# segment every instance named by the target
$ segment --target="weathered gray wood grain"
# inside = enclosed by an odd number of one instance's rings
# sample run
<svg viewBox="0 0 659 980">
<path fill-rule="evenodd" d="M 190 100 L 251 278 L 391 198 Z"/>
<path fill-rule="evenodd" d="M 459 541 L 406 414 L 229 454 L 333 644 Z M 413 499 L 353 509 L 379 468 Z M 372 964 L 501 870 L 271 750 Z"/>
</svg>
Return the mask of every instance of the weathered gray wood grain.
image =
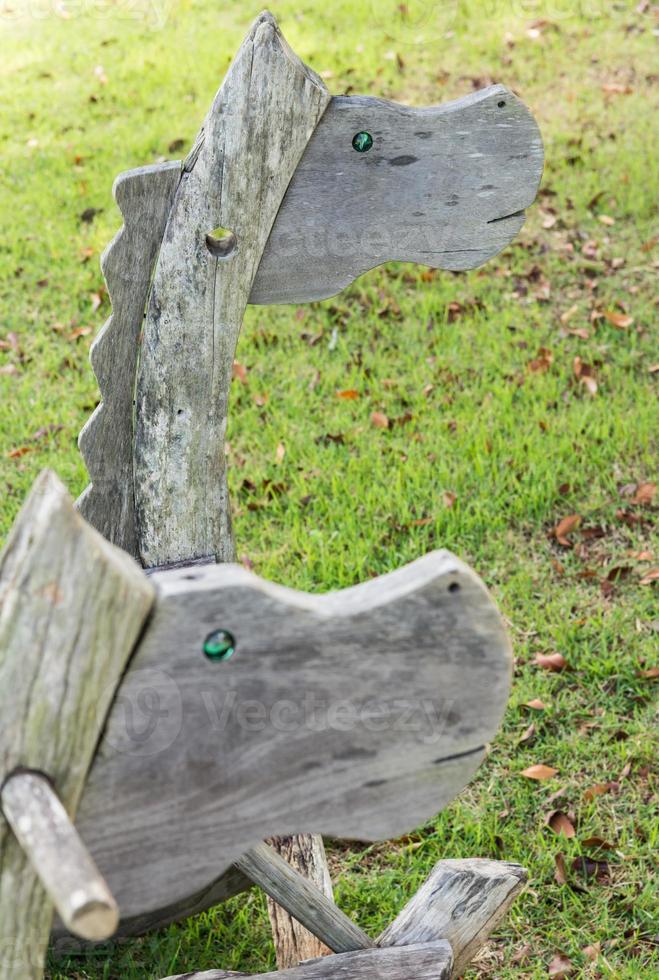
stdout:
<svg viewBox="0 0 659 980">
<path fill-rule="evenodd" d="M 543 168 L 543 146 L 538 126 L 526 106 L 504 86 L 495 85 L 456 101 L 433 107 L 414 108 L 369 97 L 334 97 L 308 145 L 292 179 L 267 242 L 250 295 L 251 303 L 286 303 L 319 299 L 333 295 L 366 271 L 388 260 L 403 260 L 451 270 L 473 269 L 495 255 L 513 239 L 524 222 L 524 211 L 535 199 Z M 358 153 L 352 148 L 353 135 L 360 131 L 370 132 L 375 142 L 370 152 Z"/>
<path fill-rule="evenodd" d="M 329 948 L 307 929 L 288 911 L 268 895 L 267 900 L 268 913 L 275 947 L 278 969 L 283 970 L 297 965 L 304 960 L 315 958 L 330 953 Z M 323 841 L 319 834 L 306 834 L 271 838 L 268 842 L 285 860 L 292 868 L 305 876 L 328 900 L 333 901 L 333 889 Z"/>
<path fill-rule="evenodd" d="M 111 700 L 151 606 L 155 590 L 130 557 L 107 542 L 79 516 L 60 481 L 47 470 L 37 479 L 0 556 L 0 717 L 3 723 L 0 744 L 0 782 L 20 767 L 42 771 L 50 776 L 69 815 L 73 817 Z M 0 815 L 0 978 L 40 978 L 52 917 L 52 905 L 6 820 Z"/>
<path fill-rule="evenodd" d="M 215 565 L 155 573 L 149 579 L 158 588 L 158 603 L 120 690 L 92 768 L 77 822 L 122 909 L 122 932 L 168 920 L 193 896 L 198 903 L 227 866 L 261 839 L 302 830 L 356 839 L 385 839 L 410 830 L 442 808 L 472 777 L 501 721 L 510 685 L 511 659 L 508 639 L 495 606 L 476 574 L 448 552 L 435 552 L 390 575 L 341 592 L 315 597 L 263 582 L 240 567 Z M 201 651 L 205 636 L 217 628 L 230 630 L 236 641 L 236 654 L 226 662 L 210 663 Z"/>
<path fill-rule="evenodd" d="M 253 880 L 258 882 L 261 888 L 285 910 L 334 952 L 345 952 L 373 947 L 375 943 L 358 927 L 311 881 L 294 869 L 279 853 L 266 843 L 260 843 L 243 854 L 236 862 L 237 867 Z"/>
<path fill-rule="evenodd" d="M 92 346 L 90 356 L 103 399 L 79 435 L 79 445 L 92 481 L 76 504 L 84 517 L 110 541 L 137 558 L 139 552 L 135 520 L 133 469 L 133 411 L 135 379 L 140 337 L 153 268 L 163 236 L 174 193 L 181 176 L 181 164 L 177 162 L 144 167 L 121 174 L 115 182 L 113 190 L 115 200 L 121 211 L 125 224 L 103 254 L 101 263 L 113 311 Z"/>
<path fill-rule="evenodd" d="M 482 859 L 440 860 L 422 886 L 393 922 L 379 937 L 378 944 L 382 946 L 397 946 L 431 942 L 443 939 L 449 942 L 453 950 L 454 962 L 452 977 L 460 977 L 481 946 L 504 916 L 515 898 L 522 890 L 527 880 L 526 870 L 517 864 Z"/>
<path fill-rule="evenodd" d="M 396 948 L 369 949 L 335 955 L 306 963 L 289 970 L 252 976 L 251 980 L 451 980 L 452 955 L 450 945 L 443 941 L 429 943 Z M 221 980 L 232 975 L 222 971 L 207 971 L 198 973 L 187 973 L 165 980 Z"/>
<path fill-rule="evenodd" d="M 19 770 L 9 777 L 0 790 L 0 809 L 66 927 L 76 935 L 88 940 L 104 940 L 112 936 L 118 926 L 119 915 L 116 903 L 51 784 L 43 774 L 28 770 Z"/>
<path fill-rule="evenodd" d="M 203 133 L 188 161 L 173 203 L 153 279 L 137 375 L 134 473 L 140 554 L 147 567 L 214 555 L 219 561 L 233 557 L 224 450 L 230 382 L 237 339 L 259 261 L 284 193 L 308 140 L 330 99 L 324 84 L 289 49 L 270 14 L 264 12 L 257 19 L 230 68 L 204 124 Z M 237 246 L 224 258 L 210 252 L 205 237 L 219 226 L 235 234 Z"/>
</svg>

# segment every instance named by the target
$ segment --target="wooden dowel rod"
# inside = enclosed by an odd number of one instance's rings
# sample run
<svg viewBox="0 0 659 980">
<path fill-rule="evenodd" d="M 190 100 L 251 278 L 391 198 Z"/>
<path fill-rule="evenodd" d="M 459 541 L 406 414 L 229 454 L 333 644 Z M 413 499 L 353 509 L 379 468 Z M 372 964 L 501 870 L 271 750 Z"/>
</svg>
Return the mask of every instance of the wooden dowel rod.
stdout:
<svg viewBox="0 0 659 980">
<path fill-rule="evenodd" d="M 51 785 L 43 775 L 32 771 L 19 771 L 7 779 L 0 792 L 0 806 L 7 821 L 53 903 L 66 928 L 76 935 L 88 940 L 106 940 L 116 931 L 119 920 L 118 907 L 104 880 Z"/>
<path fill-rule="evenodd" d="M 262 843 L 248 851 L 236 862 L 236 866 L 305 927 L 336 953 L 347 952 L 375 947 L 375 943 L 310 881 L 294 869 L 268 844 Z"/>
</svg>

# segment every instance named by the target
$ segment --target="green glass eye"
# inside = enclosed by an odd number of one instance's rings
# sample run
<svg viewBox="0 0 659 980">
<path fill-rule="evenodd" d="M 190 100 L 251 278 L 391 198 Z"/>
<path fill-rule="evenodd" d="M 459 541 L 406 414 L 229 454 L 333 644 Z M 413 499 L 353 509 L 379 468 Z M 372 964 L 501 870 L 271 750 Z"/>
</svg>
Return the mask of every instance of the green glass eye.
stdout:
<svg viewBox="0 0 659 980">
<path fill-rule="evenodd" d="M 216 630 L 209 634 L 206 638 L 203 645 L 203 652 L 211 661 L 224 661 L 229 659 L 235 651 L 235 641 L 233 635 L 229 632 L 225 630 Z"/>
<path fill-rule="evenodd" d="M 373 144 L 373 139 L 370 133 L 363 131 L 355 134 L 352 141 L 352 146 L 356 151 L 361 153 L 366 152 L 372 148 Z"/>
</svg>

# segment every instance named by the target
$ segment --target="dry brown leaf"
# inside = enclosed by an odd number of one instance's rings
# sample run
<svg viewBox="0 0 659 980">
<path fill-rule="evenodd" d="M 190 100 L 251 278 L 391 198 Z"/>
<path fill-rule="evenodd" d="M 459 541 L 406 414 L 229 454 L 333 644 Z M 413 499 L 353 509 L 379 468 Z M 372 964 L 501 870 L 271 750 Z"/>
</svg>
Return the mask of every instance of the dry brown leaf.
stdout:
<svg viewBox="0 0 659 980">
<path fill-rule="evenodd" d="M 532 373 L 546 373 L 552 365 L 554 359 L 551 351 L 547 348 L 542 347 L 538 349 L 537 357 L 528 362 L 528 370 Z"/>
<path fill-rule="evenodd" d="M 606 83 L 601 86 L 602 90 L 605 94 L 623 94 L 625 95 L 632 94 L 633 90 L 631 86 L 619 83 Z"/>
<path fill-rule="evenodd" d="M 531 741 L 535 735 L 536 731 L 535 723 L 531 723 L 527 728 L 522 734 L 518 740 L 519 744 L 525 743 Z"/>
<path fill-rule="evenodd" d="M 540 699 L 533 699 L 523 704 L 524 706 L 530 708 L 534 710 L 545 710 L 546 706 Z"/>
<path fill-rule="evenodd" d="M 558 770 L 552 767 L 542 764 L 535 764 L 522 771 L 521 774 L 527 778 L 540 781 L 551 779 L 557 774 Z"/>
<path fill-rule="evenodd" d="M 548 814 L 546 821 L 547 824 L 554 833 L 558 835 L 562 835 L 568 838 L 574 838 L 576 832 L 573 824 L 569 817 L 562 810 L 556 810 Z"/>
<path fill-rule="evenodd" d="M 388 429 L 390 426 L 390 422 L 387 416 L 383 412 L 375 411 L 371 413 L 370 421 L 372 425 L 377 428 Z"/>
<path fill-rule="evenodd" d="M 598 836 L 591 836 L 581 841 L 582 846 L 589 848 L 613 850 L 615 846 Z"/>
<path fill-rule="evenodd" d="M 33 451 L 35 451 L 36 447 L 30 446 L 20 446 L 22 447 L 17 447 L 11 450 L 7 453 L 8 458 L 12 459 L 19 458 Z"/>
<path fill-rule="evenodd" d="M 631 503 L 641 505 L 646 505 L 651 504 L 656 493 L 656 483 L 647 482 L 649 483 L 643 483 L 638 486 L 634 495 L 631 499 Z"/>
<path fill-rule="evenodd" d="M 603 224 L 609 227 L 615 225 L 615 220 L 613 217 L 606 214 L 600 214 L 597 219 Z"/>
<path fill-rule="evenodd" d="M 593 962 L 597 960 L 601 953 L 601 942 L 597 942 L 589 945 L 583 948 L 582 953 L 589 961 Z"/>
<path fill-rule="evenodd" d="M 232 378 L 237 379 L 244 384 L 247 382 L 247 368 L 242 364 L 234 359 L 232 369 Z"/>
<path fill-rule="evenodd" d="M 584 791 L 584 800 L 591 801 L 598 796 L 606 794 L 612 789 L 614 784 L 610 782 L 606 783 L 596 783 Z"/>
<path fill-rule="evenodd" d="M 564 855 L 561 853 L 557 853 L 554 858 L 555 865 L 554 880 L 560 885 L 567 885 L 567 874 Z"/>
<path fill-rule="evenodd" d="M 546 655 L 538 653 L 535 656 L 535 661 L 537 665 L 543 669 L 554 672 L 559 672 L 567 668 L 567 662 L 561 653 L 556 652 L 551 654 Z"/>
<path fill-rule="evenodd" d="M 571 543 L 568 539 L 568 535 L 572 533 L 579 525 L 581 521 L 581 516 L 577 514 L 572 514 L 562 519 L 556 526 L 553 531 L 554 535 L 559 543 L 566 547 L 570 547 Z"/>
<path fill-rule="evenodd" d="M 7 364 L 0 367 L 0 375 L 11 376 L 15 376 L 19 374 L 18 368 L 13 364 Z"/>
<path fill-rule="evenodd" d="M 285 457 L 286 451 L 284 444 L 280 442 L 277 446 L 275 455 L 275 459 L 277 463 L 281 463 Z"/>
<path fill-rule="evenodd" d="M 69 335 L 67 339 L 70 341 L 74 341 L 84 336 L 91 334 L 93 328 L 86 326 L 75 328 Z"/>
<path fill-rule="evenodd" d="M 654 667 L 638 671 L 638 676 L 644 679 L 651 679 L 653 680 L 659 678 L 659 667 Z"/>
<path fill-rule="evenodd" d="M 442 499 L 445 507 L 448 509 L 452 508 L 457 500 L 457 494 L 451 491 L 445 491 L 442 495 Z"/>
<path fill-rule="evenodd" d="M 340 399 L 347 400 L 355 400 L 359 398 L 360 394 L 357 390 L 353 389 L 348 389 L 344 390 L 336 390 L 336 397 Z"/>
<path fill-rule="evenodd" d="M 573 974 L 574 970 L 574 966 L 571 960 L 563 952 L 557 952 L 548 965 L 548 976 L 554 980 L 561 980 Z"/>
<path fill-rule="evenodd" d="M 603 312 L 605 318 L 610 324 L 619 329 L 626 329 L 634 324 L 634 318 L 629 315 L 613 310 L 607 310 Z"/>
<path fill-rule="evenodd" d="M 647 572 L 640 581 L 640 585 L 647 585 L 651 584 L 659 579 L 659 568 L 655 568 Z"/>
</svg>

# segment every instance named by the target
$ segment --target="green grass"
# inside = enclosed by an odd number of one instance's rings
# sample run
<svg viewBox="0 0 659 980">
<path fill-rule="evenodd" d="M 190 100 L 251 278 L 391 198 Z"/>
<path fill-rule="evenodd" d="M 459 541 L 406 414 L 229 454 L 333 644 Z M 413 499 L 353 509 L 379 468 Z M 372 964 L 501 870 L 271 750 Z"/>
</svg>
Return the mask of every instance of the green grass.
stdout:
<svg viewBox="0 0 659 980">
<path fill-rule="evenodd" d="M 656 20 L 632 3 L 541 4 L 430 3 L 431 20 L 413 29 L 393 4 L 283 2 L 272 7 L 294 49 L 327 78 L 333 92 L 366 92 L 420 105 L 455 98 L 494 79 L 513 87 L 535 111 L 546 141 L 547 163 L 541 196 L 517 242 L 483 269 L 457 276 L 402 265 L 373 270 L 335 299 L 301 308 L 250 308 L 237 354 L 247 378 L 235 384 L 228 438 L 239 553 L 259 574 L 303 589 L 322 590 L 350 585 L 444 545 L 471 563 L 488 583 L 510 624 L 517 658 L 514 687 L 504 726 L 475 782 L 444 812 L 404 841 L 370 847 L 330 845 L 338 902 L 372 935 L 391 919 L 440 857 L 489 856 L 527 865 L 532 880 L 470 976 L 541 978 L 558 949 L 571 956 L 576 976 L 630 978 L 659 976 L 657 909 L 651 880 L 658 846 L 651 766 L 654 760 L 652 681 L 641 674 L 657 662 L 657 593 L 641 579 L 656 564 L 655 505 L 634 504 L 632 486 L 656 480 L 657 378 L 656 220 L 657 174 Z M 53 466 L 77 495 L 87 482 L 75 438 L 99 397 L 87 359 L 89 343 L 109 312 L 97 258 L 121 222 L 109 191 L 119 171 L 185 153 L 233 53 L 257 8 L 235 3 L 107 4 L 103 13 L 71 6 L 71 16 L 28 17 L 22 0 L 13 0 L 14 16 L 0 15 L 0 214 L 0 424 L 1 534 L 5 535 L 39 469 Z M 50 978 L 154 978 L 195 968 L 265 970 L 274 963 L 263 898 L 252 892 L 186 923 L 89 957 L 51 960 Z M 549 531 L 569 513 L 583 518 L 570 549 L 559 546 Z M 609 863 L 600 882 L 571 869 L 574 858 L 591 853 Z M 576 838 L 556 837 L 544 820 L 556 807 L 572 814 Z M 535 653 L 562 652 L 571 670 L 552 674 L 535 666 Z M 560 770 L 547 784 L 524 779 L 520 771 L 539 761 Z M 593 367 L 599 387 L 594 397 L 574 375 L 575 357 Z M 618 309 L 634 318 L 623 330 L 590 312 Z M 569 885 L 554 881 L 556 853 L 565 855 Z M 614 845 L 604 853 L 590 852 L 584 841 L 596 835 Z M 589 802 L 584 790 L 609 781 L 618 785 Z M 544 373 L 529 366 L 541 348 L 549 350 Z M 393 420 L 389 430 L 372 427 L 374 410 Z M 553 21 L 533 39 L 528 27 L 542 16 Z M 597 942 L 602 954 L 591 963 L 582 949 Z M 90 224 L 79 217 L 89 207 L 102 209 Z M 546 703 L 543 712 L 523 707 L 533 697 Z M 336 391 L 357 389 L 357 400 L 340 400 Z M 536 727 L 532 740 L 519 741 L 532 720 Z"/>
</svg>

